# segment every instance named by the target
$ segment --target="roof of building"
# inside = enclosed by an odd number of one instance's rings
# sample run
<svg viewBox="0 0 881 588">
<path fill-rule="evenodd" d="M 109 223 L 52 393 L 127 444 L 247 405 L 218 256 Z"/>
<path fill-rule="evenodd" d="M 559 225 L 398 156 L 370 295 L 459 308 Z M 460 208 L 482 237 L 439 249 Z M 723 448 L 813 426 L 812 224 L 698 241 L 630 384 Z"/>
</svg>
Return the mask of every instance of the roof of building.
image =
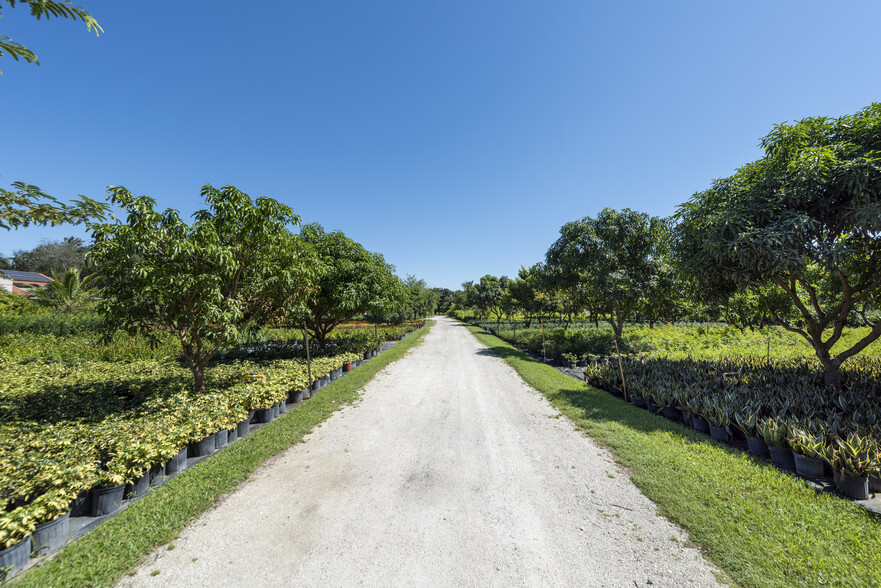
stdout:
<svg viewBox="0 0 881 588">
<path fill-rule="evenodd" d="M 1 273 L 14 281 L 32 282 L 41 283 L 49 283 L 53 281 L 52 279 L 38 272 L 28 272 L 13 270 L 0 270 Z"/>
</svg>

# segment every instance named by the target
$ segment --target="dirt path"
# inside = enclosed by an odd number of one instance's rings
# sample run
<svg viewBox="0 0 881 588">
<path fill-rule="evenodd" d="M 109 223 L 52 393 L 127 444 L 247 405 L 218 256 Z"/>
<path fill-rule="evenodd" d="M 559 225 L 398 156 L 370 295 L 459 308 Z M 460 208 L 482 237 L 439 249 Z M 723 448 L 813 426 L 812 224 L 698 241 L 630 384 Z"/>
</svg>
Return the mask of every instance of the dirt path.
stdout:
<svg viewBox="0 0 881 588">
<path fill-rule="evenodd" d="M 463 327 L 448 319 L 439 319 L 421 346 L 382 372 L 366 388 L 361 402 L 338 413 L 298 445 L 259 470 L 249 482 L 185 530 L 172 549 L 159 549 L 122 586 L 564 586 L 716 586 L 711 568 L 694 549 L 684 547 L 684 534 L 656 513 L 655 506 L 636 489 L 607 455 L 523 383 L 510 367 L 488 353 Z"/>
</svg>

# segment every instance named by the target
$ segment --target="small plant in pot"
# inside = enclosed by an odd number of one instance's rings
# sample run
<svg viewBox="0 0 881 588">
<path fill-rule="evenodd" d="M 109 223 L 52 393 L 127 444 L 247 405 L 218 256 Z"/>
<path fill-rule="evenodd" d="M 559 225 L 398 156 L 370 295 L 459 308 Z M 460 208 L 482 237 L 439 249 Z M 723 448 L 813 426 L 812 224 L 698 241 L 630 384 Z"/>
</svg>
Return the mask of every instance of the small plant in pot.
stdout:
<svg viewBox="0 0 881 588">
<path fill-rule="evenodd" d="M 776 466 L 786 470 L 795 470 L 795 465 L 792 451 L 787 442 L 787 437 L 789 430 L 789 423 L 781 416 L 761 418 L 757 423 L 756 430 L 761 435 L 768 447 L 771 455 L 772 461 Z"/>
<path fill-rule="evenodd" d="M 769 453 L 768 446 L 757 431 L 757 427 L 759 416 L 759 407 L 752 405 L 748 405 L 734 411 L 734 421 L 746 437 L 749 452 L 759 457 L 768 457 Z"/>
<path fill-rule="evenodd" d="M 832 440 L 824 449 L 823 456 L 837 474 L 836 482 L 840 492 L 848 497 L 860 500 L 867 499 L 869 492 L 868 477 L 869 473 L 877 470 L 881 462 L 878 443 L 871 437 L 854 433 L 849 433 L 846 438 L 838 437 Z"/>
<path fill-rule="evenodd" d="M 793 451 L 796 472 L 802 476 L 814 479 L 824 477 L 824 459 L 825 451 L 828 441 L 824 433 L 814 431 L 809 422 L 806 426 L 795 425 L 790 429 L 787 440 Z"/>
<path fill-rule="evenodd" d="M 562 357 L 573 369 L 577 367 L 578 357 L 576 353 L 569 352 L 565 352 L 561 354 Z"/>
<path fill-rule="evenodd" d="M 725 443 L 730 442 L 730 433 L 729 426 L 731 422 L 731 407 L 727 405 L 725 401 L 717 397 L 704 399 L 704 409 L 702 415 L 708 423 L 711 436 L 716 440 Z"/>
</svg>

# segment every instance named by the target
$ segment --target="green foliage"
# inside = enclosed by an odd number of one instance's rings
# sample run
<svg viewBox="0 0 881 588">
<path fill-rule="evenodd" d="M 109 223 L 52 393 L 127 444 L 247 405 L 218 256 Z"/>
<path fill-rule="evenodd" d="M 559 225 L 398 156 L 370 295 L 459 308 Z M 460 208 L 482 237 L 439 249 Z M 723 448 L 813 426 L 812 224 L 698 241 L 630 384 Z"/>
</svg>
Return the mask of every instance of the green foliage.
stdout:
<svg viewBox="0 0 881 588">
<path fill-rule="evenodd" d="M 80 269 L 68 269 L 61 277 L 53 272 L 53 281 L 44 287 L 38 290 L 35 296 L 36 301 L 52 308 L 62 313 L 72 314 L 93 308 L 98 291 L 89 287 L 94 279 L 94 275 L 80 277 Z"/>
<path fill-rule="evenodd" d="M 68 1 L 46 0 L 4 0 L 10 7 L 15 7 L 16 3 L 27 5 L 30 9 L 31 15 L 39 19 L 45 17 L 47 20 L 52 17 L 79 20 L 85 23 L 88 31 L 94 31 L 96 35 L 103 31 L 95 19 L 82 8 L 73 6 Z M 0 35 L 0 57 L 5 53 L 17 61 L 21 59 L 27 62 L 39 65 L 39 61 L 33 51 L 14 41 L 8 36 Z"/>
<path fill-rule="evenodd" d="M 306 310 L 298 316 L 291 315 L 291 320 L 305 320 L 311 335 L 319 345 L 324 345 L 330 332 L 339 324 L 366 313 L 375 316 L 383 316 L 406 304 L 407 292 L 403 284 L 394 274 L 394 268 L 386 263 L 382 255 L 368 251 L 339 231 L 328 233 L 318 224 L 311 224 L 303 227 L 300 233 L 301 239 L 316 251 L 322 274 L 316 278 L 314 294 L 309 298 Z"/>
<path fill-rule="evenodd" d="M 154 211 L 155 201 L 145 196 L 135 198 L 123 187 L 110 188 L 112 200 L 127 213 L 127 223 L 93 225 L 95 240 L 93 253 L 108 281 L 100 308 L 107 318 L 109 327 L 155 338 L 157 329 L 168 332 L 179 338 L 187 364 L 193 373 L 195 390 L 204 391 L 205 366 L 223 345 L 236 341 L 252 326 L 291 312 L 301 312 L 315 276 L 315 260 L 312 250 L 288 231 L 288 226 L 301 221 L 290 208 L 269 198 L 252 198 L 230 185 L 218 190 L 207 184 L 201 190 L 209 208 L 194 213 L 195 223 L 186 225 L 175 210 Z"/>
<path fill-rule="evenodd" d="M 559 284 L 571 293 L 571 297 L 581 302 L 580 306 L 594 312 L 609 313 L 608 321 L 615 331 L 617 337 L 621 338 L 624 322 L 639 305 L 648 301 L 657 289 L 668 298 L 672 290 L 673 271 L 665 259 L 670 224 L 666 220 L 628 209 L 620 211 L 606 208 L 594 218 L 588 217 L 564 225 L 560 231 L 560 238 L 548 249 L 546 264 L 558 277 Z"/>
<path fill-rule="evenodd" d="M 92 219 L 103 219 L 108 210 L 108 206 L 81 195 L 69 204 L 65 204 L 41 191 L 38 187 L 20 182 L 14 182 L 11 190 L 0 189 L 0 229 L 13 229 L 33 225 L 49 225 L 53 226 L 68 223 L 77 224 Z M 8 45 L 4 46 L 4 40 L 9 38 L 0 36 L 0 56 L 4 49 L 8 49 Z"/>
<path fill-rule="evenodd" d="M 61 241 L 43 241 L 37 246 L 30 250 L 18 250 L 14 252 L 12 260 L 13 269 L 22 271 L 37 272 L 48 276 L 54 273 L 61 274 L 70 269 L 84 270 L 86 266 L 86 255 L 89 250 L 80 238 L 68 237 Z"/>
<path fill-rule="evenodd" d="M 735 175 L 719 180 L 678 208 L 675 238 L 679 264 L 706 296 L 724 301 L 737 292 L 750 291 L 762 299 L 774 322 L 802 336 L 814 349 L 826 372 L 827 385 L 838 389 L 841 364 L 881 336 L 881 323 L 855 311 L 873 304 L 881 294 L 881 131 L 881 103 L 876 103 L 853 115 L 834 119 L 818 117 L 776 126 L 762 141 L 766 156 L 739 169 Z M 829 350 L 839 339 L 848 320 L 859 316 L 870 329 L 864 338 L 833 356 Z M 799 323 L 784 311 L 794 306 Z M 781 309 L 780 296 L 790 299 Z"/>
</svg>

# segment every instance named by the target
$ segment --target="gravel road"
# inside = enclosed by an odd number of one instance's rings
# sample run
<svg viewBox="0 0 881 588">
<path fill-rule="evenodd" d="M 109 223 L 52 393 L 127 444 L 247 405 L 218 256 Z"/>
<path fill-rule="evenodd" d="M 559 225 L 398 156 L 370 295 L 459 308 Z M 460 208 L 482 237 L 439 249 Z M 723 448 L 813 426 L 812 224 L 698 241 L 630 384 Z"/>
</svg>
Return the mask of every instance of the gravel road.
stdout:
<svg viewBox="0 0 881 588">
<path fill-rule="evenodd" d="M 341 410 L 299 444 L 265 465 L 244 485 L 187 528 L 171 549 L 159 549 L 120 586 L 548 586 L 617 587 L 718 586 L 711 566 L 688 543 L 682 531 L 657 514 L 655 506 L 637 490 L 604 449 L 600 449 L 523 382 L 503 361 L 491 355 L 461 325 L 441 317 L 421 346 L 381 372 L 367 387 L 359 403 Z"/>
</svg>

